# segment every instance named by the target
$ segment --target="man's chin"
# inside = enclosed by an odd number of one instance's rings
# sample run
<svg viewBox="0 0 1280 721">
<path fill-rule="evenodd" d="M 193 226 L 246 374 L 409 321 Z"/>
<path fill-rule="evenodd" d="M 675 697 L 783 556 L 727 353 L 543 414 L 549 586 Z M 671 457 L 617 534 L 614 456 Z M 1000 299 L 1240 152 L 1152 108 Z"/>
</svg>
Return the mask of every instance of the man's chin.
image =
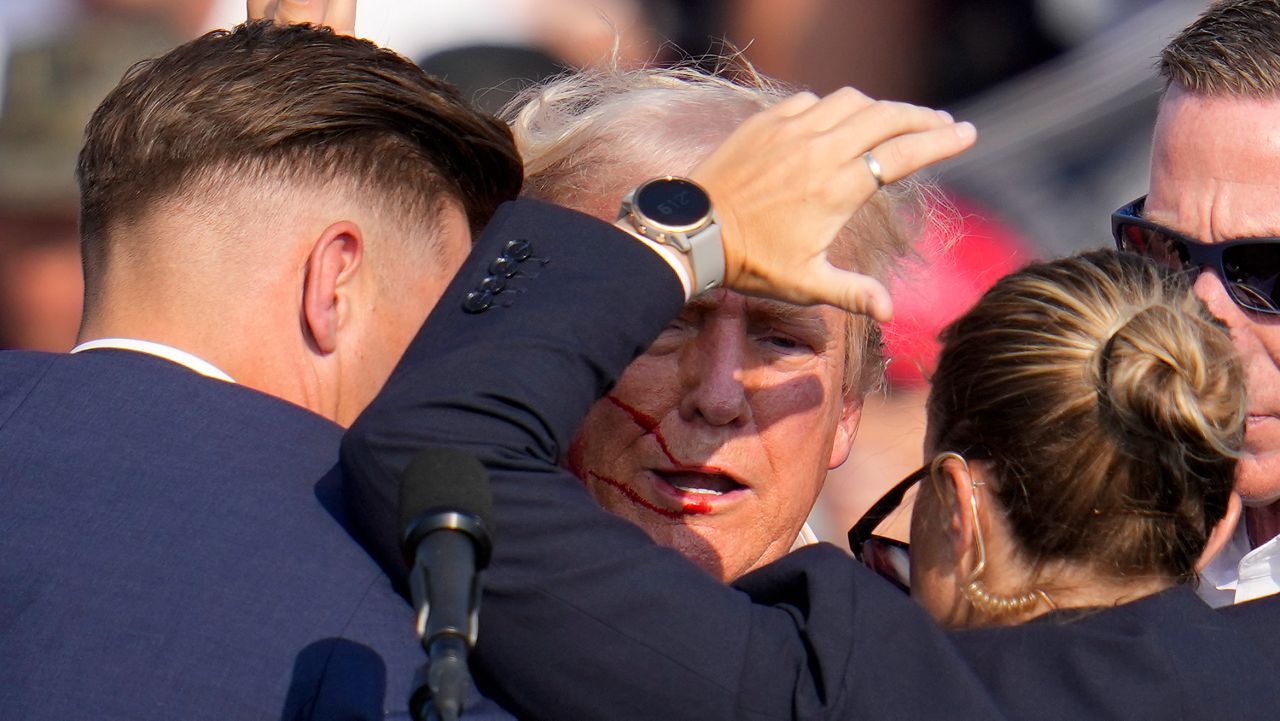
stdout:
<svg viewBox="0 0 1280 721">
<path fill-rule="evenodd" d="M 734 569 L 728 568 L 726 564 L 732 564 L 732 560 L 724 557 L 711 540 L 705 537 L 697 528 L 682 524 L 672 524 L 658 527 L 650 527 L 646 529 L 653 540 L 660 545 L 673 549 L 715 578 L 726 582 L 731 580 Z"/>
<path fill-rule="evenodd" d="M 1246 453 L 1237 464 L 1235 488 L 1247 506 L 1259 506 L 1268 505 L 1280 499 L 1280 450 L 1263 453 Z"/>
</svg>

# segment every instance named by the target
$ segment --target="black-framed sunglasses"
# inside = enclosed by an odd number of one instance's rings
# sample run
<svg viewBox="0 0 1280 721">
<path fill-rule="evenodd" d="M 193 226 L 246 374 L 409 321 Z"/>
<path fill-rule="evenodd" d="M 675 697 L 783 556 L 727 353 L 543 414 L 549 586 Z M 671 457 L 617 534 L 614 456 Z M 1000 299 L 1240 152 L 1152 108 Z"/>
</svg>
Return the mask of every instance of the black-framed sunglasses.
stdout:
<svg viewBox="0 0 1280 721">
<path fill-rule="evenodd" d="M 848 532 L 847 537 L 850 549 L 856 559 L 903 591 L 910 593 L 910 544 L 875 533 L 881 524 L 902 505 L 904 499 L 911 489 L 928 478 L 937 459 L 951 452 L 937 455 L 927 463 L 898 482 L 870 507 Z M 982 444 L 973 444 L 955 455 L 972 460 L 987 460 L 993 457 L 989 448 Z"/>
<path fill-rule="evenodd" d="M 876 529 L 900 506 L 909 490 L 928 477 L 931 467 L 927 464 L 897 483 L 868 509 L 849 531 L 847 536 L 850 548 L 855 558 L 905 592 L 909 592 L 910 576 L 909 545 L 901 541 L 876 534 Z"/>
<path fill-rule="evenodd" d="M 1231 239 L 1218 243 L 1206 243 L 1153 222 L 1142 217 L 1146 195 L 1113 212 L 1111 217 L 1113 237 L 1119 249 L 1145 256 L 1164 266 L 1193 274 L 1203 267 L 1210 267 L 1217 271 L 1233 301 L 1245 310 L 1280 316 L 1280 238 L 1264 237 Z"/>
</svg>

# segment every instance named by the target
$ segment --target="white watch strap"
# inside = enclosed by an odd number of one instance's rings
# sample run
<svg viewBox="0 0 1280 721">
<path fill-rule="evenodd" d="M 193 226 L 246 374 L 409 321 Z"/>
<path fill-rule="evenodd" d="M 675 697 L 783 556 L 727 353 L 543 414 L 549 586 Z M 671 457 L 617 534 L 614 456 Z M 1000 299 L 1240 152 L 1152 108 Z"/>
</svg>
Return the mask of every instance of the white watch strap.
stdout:
<svg viewBox="0 0 1280 721">
<path fill-rule="evenodd" d="M 691 249 L 690 260 L 694 276 L 694 296 L 722 285 L 725 272 L 725 261 L 720 226 L 713 216 L 713 222 L 690 240 Z"/>
</svg>

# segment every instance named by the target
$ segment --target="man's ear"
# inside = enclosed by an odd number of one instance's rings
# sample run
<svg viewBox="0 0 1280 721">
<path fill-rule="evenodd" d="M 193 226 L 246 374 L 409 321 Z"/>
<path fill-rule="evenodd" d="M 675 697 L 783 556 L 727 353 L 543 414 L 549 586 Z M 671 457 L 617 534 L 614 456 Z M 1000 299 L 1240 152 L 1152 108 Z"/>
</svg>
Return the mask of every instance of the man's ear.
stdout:
<svg viewBox="0 0 1280 721">
<path fill-rule="evenodd" d="M 363 235 L 358 225 L 350 221 L 340 221 L 327 226 L 315 240 L 305 265 L 302 304 L 303 323 L 318 351 L 327 354 L 336 351 L 338 333 L 344 322 L 348 304 L 341 301 L 343 292 L 361 264 L 363 253 Z"/>
<path fill-rule="evenodd" d="M 1197 561 L 1195 569 L 1197 573 L 1201 572 L 1228 543 L 1234 534 L 1241 515 L 1243 506 L 1240 496 L 1234 491 L 1229 495 L 1227 508 L 1223 517 L 1211 530 L 1206 545 Z"/>
<path fill-rule="evenodd" d="M 837 422 L 834 440 L 828 466 L 829 470 L 837 468 L 847 460 L 859 426 L 864 405 L 864 401 L 862 397 L 851 392 L 845 392 L 842 401 L 841 415 Z"/>
</svg>

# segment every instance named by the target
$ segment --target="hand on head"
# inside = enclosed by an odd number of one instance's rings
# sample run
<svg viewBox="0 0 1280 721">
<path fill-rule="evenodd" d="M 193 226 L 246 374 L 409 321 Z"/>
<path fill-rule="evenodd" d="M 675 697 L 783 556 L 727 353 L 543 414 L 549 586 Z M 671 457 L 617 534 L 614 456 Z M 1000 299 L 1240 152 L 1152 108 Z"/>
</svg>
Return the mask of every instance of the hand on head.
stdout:
<svg viewBox="0 0 1280 721">
<path fill-rule="evenodd" d="M 849 219 L 884 183 L 892 183 L 928 165 L 960 153 L 977 138 L 971 123 L 957 123 L 944 112 L 897 102 L 876 101 L 849 87 L 821 99 L 810 93 L 800 93 L 742 123 L 725 142 L 694 170 L 691 177 L 705 188 L 714 202 L 721 223 L 725 258 L 725 284 L 735 290 L 801 304 L 825 303 L 886 321 L 892 312 L 887 290 L 872 277 L 837 269 L 828 260 L 825 251 Z"/>
<path fill-rule="evenodd" d="M 339 34 L 354 35 L 355 27 L 356 0 L 247 0 L 247 15 L 249 21 L 267 19 L 282 25 L 309 23 L 319 26 L 328 26 Z"/>
</svg>

